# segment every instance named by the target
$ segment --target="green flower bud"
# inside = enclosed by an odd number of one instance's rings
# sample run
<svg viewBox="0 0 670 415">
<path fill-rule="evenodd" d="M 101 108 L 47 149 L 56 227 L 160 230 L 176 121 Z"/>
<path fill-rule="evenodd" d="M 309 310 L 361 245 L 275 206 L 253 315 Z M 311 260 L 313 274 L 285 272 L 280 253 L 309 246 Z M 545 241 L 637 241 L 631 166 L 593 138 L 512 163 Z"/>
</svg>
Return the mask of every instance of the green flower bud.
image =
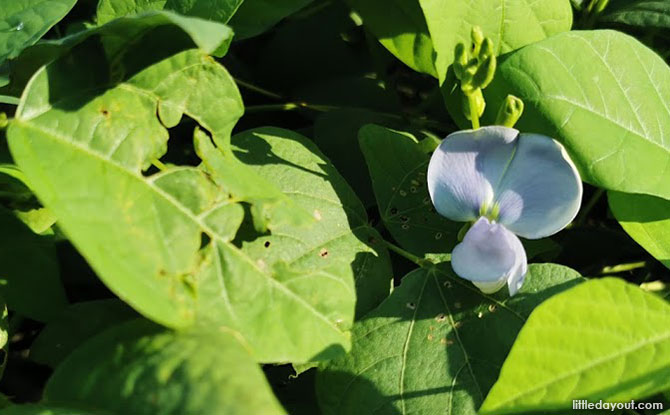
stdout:
<svg viewBox="0 0 670 415">
<path fill-rule="evenodd" d="M 496 125 L 500 125 L 512 128 L 520 118 L 523 113 L 524 109 L 524 104 L 522 100 L 512 95 L 508 95 L 505 100 L 502 104 L 498 112 L 496 120 Z"/>
<path fill-rule="evenodd" d="M 483 114 L 486 107 L 486 103 L 483 96 L 481 89 L 476 89 L 464 93 L 462 101 L 462 104 L 465 117 L 469 120 L 472 120 L 472 115 L 470 110 L 471 106 L 470 100 L 473 100 L 476 111 L 477 118 L 480 118 Z"/>
</svg>

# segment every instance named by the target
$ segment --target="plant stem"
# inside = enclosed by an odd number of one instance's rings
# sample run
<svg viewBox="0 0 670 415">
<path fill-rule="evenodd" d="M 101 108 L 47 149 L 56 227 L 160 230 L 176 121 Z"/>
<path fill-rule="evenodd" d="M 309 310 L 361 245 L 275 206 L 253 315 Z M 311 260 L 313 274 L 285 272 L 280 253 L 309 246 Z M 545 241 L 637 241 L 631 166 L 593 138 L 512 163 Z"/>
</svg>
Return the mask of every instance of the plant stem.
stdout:
<svg viewBox="0 0 670 415">
<path fill-rule="evenodd" d="M 283 100 L 284 98 L 280 95 L 276 93 L 263 88 L 257 86 L 234 77 L 234 80 L 238 85 L 247 89 L 268 97 L 277 100 Z"/>
<path fill-rule="evenodd" d="M 479 129 L 480 125 L 477 107 L 476 102 L 474 96 L 470 95 L 468 95 L 468 99 L 470 111 L 470 116 L 472 124 L 473 129 Z"/>
<path fill-rule="evenodd" d="M 579 226 L 584 224 L 589 214 L 603 195 L 605 191 L 604 189 L 598 189 L 592 196 L 582 210 L 578 218 L 576 219 L 575 224 Z"/>
<path fill-rule="evenodd" d="M 646 265 L 646 261 L 639 261 L 641 262 L 627 263 L 610 266 L 603 267 L 600 273 L 603 274 L 613 274 L 630 271 L 637 269 L 644 268 Z"/>
<path fill-rule="evenodd" d="M 424 267 L 429 266 L 434 264 L 427 259 L 421 258 L 411 253 L 388 241 L 383 240 L 386 245 L 388 249 L 405 258 L 413 262 L 420 267 Z"/>
<path fill-rule="evenodd" d="M 168 169 L 168 167 L 158 159 L 154 159 L 152 162 L 153 165 L 161 171 L 164 171 Z"/>
</svg>

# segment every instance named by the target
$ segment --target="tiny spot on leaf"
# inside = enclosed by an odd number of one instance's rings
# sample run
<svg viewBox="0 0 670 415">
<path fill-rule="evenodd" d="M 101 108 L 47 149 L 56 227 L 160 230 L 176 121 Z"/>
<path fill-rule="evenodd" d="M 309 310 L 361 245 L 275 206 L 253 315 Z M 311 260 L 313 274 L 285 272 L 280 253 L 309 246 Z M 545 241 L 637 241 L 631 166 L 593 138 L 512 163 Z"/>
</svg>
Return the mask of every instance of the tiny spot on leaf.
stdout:
<svg viewBox="0 0 670 415">
<path fill-rule="evenodd" d="M 435 320 L 438 322 L 442 322 L 446 321 L 446 315 L 442 313 L 435 317 Z"/>
<path fill-rule="evenodd" d="M 265 249 L 266 248 L 269 248 L 271 244 L 271 242 L 270 241 L 266 241 L 264 244 Z"/>
<path fill-rule="evenodd" d="M 330 253 L 326 250 L 328 249 L 323 248 L 323 250 L 322 248 L 319 255 L 323 258 L 326 258 L 329 254 Z"/>
<path fill-rule="evenodd" d="M 413 302 L 410 302 L 406 304 L 407 308 L 412 309 L 410 310 L 414 310 L 416 307 L 416 306 Z"/>
</svg>

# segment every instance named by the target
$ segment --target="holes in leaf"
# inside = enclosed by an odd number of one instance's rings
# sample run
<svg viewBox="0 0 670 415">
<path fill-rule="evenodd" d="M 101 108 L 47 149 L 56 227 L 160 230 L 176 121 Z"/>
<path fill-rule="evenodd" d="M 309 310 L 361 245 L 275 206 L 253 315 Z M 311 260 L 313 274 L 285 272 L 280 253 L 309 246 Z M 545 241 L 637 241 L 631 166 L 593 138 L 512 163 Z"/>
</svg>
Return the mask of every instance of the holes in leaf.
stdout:
<svg viewBox="0 0 670 415">
<path fill-rule="evenodd" d="M 265 241 L 264 246 L 265 248 L 269 248 L 271 244 L 271 242 L 269 241 Z"/>
<path fill-rule="evenodd" d="M 200 240 L 201 238 L 200 245 L 200 250 L 201 250 L 208 246 L 211 240 L 211 239 L 206 233 L 202 232 L 201 231 Z"/>
<path fill-rule="evenodd" d="M 327 249 L 323 248 L 323 250 L 322 248 L 319 254 L 322 258 L 324 258 L 328 257 L 329 253 Z"/>
</svg>

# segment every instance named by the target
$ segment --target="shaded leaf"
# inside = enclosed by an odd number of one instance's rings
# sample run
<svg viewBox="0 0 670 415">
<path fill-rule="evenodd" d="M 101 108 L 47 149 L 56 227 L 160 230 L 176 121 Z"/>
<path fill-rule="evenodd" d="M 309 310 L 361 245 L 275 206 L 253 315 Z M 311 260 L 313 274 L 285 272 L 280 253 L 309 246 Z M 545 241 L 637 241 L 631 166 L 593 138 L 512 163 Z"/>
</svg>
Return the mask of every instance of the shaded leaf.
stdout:
<svg viewBox="0 0 670 415">
<path fill-rule="evenodd" d="M 437 214 L 432 205 L 426 182 L 426 172 L 430 156 L 417 143 L 415 138 L 408 134 L 373 125 L 367 125 L 359 131 L 360 146 L 368 166 L 382 221 L 396 241 L 404 248 L 418 255 L 429 253 L 449 252 L 457 244 L 457 235 L 462 225 L 448 220 Z"/>
<path fill-rule="evenodd" d="M 0 294 L 7 302 L 9 308 L 23 315 L 39 321 L 48 321 L 60 312 L 66 305 L 67 301 L 60 277 L 54 242 L 50 237 L 40 236 L 35 234 L 9 210 L 0 208 L 0 268 Z"/>
<path fill-rule="evenodd" d="M 436 56 L 421 6 L 417 0 L 348 0 L 347 2 L 362 19 L 364 24 L 385 47 L 400 60 L 414 70 L 437 77 L 434 61 Z"/>
<path fill-rule="evenodd" d="M 670 268 L 670 201 L 652 196 L 628 194 L 616 192 L 609 192 L 608 197 L 611 210 L 615 217 L 627 233 L 647 251 L 666 266 Z"/>
<path fill-rule="evenodd" d="M 143 320 L 135 320 L 110 329 L 90 340 L 73 352 L 53 374 L 45 388 L 45 401 L 99 408 L 114 414 L 134 414 L 138 415 L 171 414 L 177 415 L 190 414 L 281 414 L 285 413 L 272 394 L 260 369 L 255 363 L 238 334 L 229 330 L 215 329 L 200 331 L 170 332 Z"/>
<path fill-rule="evenodd" d="M 312 2 L 314 0 L 245 0 L 234 15 L 230 22 L 236 34 L 236 40 L 240 40 L 258 35 L 271 28 L 284 18 L 298 11 Z"/>
<path fill-rule="evenodd" d="M 96 410 L 95 412 L 90 410 L 67 408 L 63 407 L 33 404 L 27 404 L 23 405 L 14 405 L 1 410 L 0 411 L 0 415 L 110 415 Z"/>
<path fill-rule="evenodd" d="M 666 29 L 670 28 L 670 3 L 665 0 L 611 0 L 604 12 L 598 17 L 598 21 L 602 23 L 613 24 L 620 24 L 633 27 L 641 28 L 649 31 L 650 28 L 662 29 Z"/>
<path fill-rule="evenodd" d="M 482 414 L 515 414 L 530 411 L 570 409 L 574 399 L 586 399 L 592 402 L 600 400 L 615 402 L 646 398 L 670 387 L 670 306 L 663 300 L 619 279 L 607 278 L 590 281 L 558 295 L 537 308 L 521 331 L 502 369 L 498 380 L 491 390 L 480 410 Z"/>
<path fill-rule="evenodd" d="M 88 339 L 116 324 L 139 317 L 132 309 L 117 299 L 109 299 L 84 302 L 73 304 L 51 320 L 31 344 L 30 355 L 31 360 L 54 368 L 62 361 L 75 349 Z"/>
<path fill-rule="evenodd" d="M 416 270 L 407 275 L 386 301 L 354 325 L 352 351 L 346 356 L 332 361 L 321 370 L 317 378 L 317 393 L 324 415 L 370 413 L 385 414 L 418 413 L 430 414 L 443 412 L 473 415 L 496 378 L 500 367 L 517 334 L 533 307 L 552 295 L 580 282 L 582 278 L 573 270 L 554 264 L 530 265 L 527 281 L 517 296 L 504 300 L 485 295 L 468 283 L 456 277 L 445 267 Z"/>
</svg>

